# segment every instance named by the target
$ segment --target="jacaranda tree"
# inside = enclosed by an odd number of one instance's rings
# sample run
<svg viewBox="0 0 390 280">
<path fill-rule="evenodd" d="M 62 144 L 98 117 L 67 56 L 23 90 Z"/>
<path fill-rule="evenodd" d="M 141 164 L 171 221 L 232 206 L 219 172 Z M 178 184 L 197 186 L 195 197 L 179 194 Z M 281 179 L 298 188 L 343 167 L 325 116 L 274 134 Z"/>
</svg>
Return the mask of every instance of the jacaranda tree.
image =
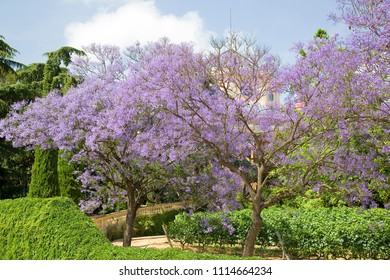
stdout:
<svg viewBox="0 0 390 280">
<path fill-rule="evenodd" d="M 291 95 L 302 107 L 302 113 L 311 110 L 328 114 L 334 125 L 334 129 L 328 132 L 327 136 L 335 148 L 339 145 L 332 159 L 321 171 L 327 173 L 323 175 L 324 186 L 331 188 L 343 186 L 343 194 L 350 204 L 359 204 L 376 206 L 376 201 L 372 201 L 373 197 L 384 206 L 389 206 L 389 163 L 388 159 L 389 151 L 389 116 L 389 57 L 388 53 L 389 35 L 389 1 L 368 1 L 353 0 L 339 2 L 341 14 L 335 14 L 331 17 L 348 25 L 351 30 L 350 36 L 344 40 L 336 36 L 332 38 L 317 38 L 313 41 L 305 45 L 297 45 L 297 50 L 305 55 L 300 57 L 285 79 L 295 93 Z M 312 100 L 318 100 L 315 104 Z"/>
<path fill-rule="evenodd" d="M 140 75 L 138 87 L 143 91 L 149 105 L 159 109 L 161 117 L 167 122 L 171 137 L 175 137 L 178 145 L 171 150 L 177 158 L 183 158 L 194 148 L 202 148 L 204 153 L 212 156 L 221 168 L 228 169 L 231 173 L 240 178 L 252 207 L 252 224 L 248 231 L 243 256 L 252 256 L 258 232 L 262 226 L 261 211 L 266 208 L 297 195 L 304 195 L 308 190 L 321 186 L 320 169 L 334 153 L 338 147 L 325 136 L 333 127 L 329 115 L 317 110 L 297 110 L 294 102 L 290 101 L 283 105 L 277 104 L 266 105 L 262 102 L 272 93 L 277 94 L 283 90 L 282 73 L 277 59 L 265 49 L 256 45 L 236 34 L 232 34 L 227 41 L 214 41 L 214 51 L 206 56 L 195 54 L 189 46 L 185 45 L 178 46 L 162 42 L 131 50 Z M 154 138 L 147 142 L 149 147 L 148 151 L 161 150 L 161 138 Z"/>
</svg>

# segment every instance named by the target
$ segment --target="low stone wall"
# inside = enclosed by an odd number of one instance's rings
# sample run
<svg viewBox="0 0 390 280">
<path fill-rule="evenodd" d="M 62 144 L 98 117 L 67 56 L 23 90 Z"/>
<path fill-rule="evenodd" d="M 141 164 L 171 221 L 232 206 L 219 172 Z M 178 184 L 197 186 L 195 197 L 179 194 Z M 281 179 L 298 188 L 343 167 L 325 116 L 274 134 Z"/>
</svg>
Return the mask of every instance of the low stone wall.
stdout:
<svg viewBox="0 0 390 280">
<path fill-rule="evenodd" d="M 126 216 L 126 209 L 118 212 L 112 213 L 105 215 L 96 217 L 92 217 L 92 220 L 101 231 L 105 232 L 106 228 L 111 225 L 111 226 L 118 225 L 125 222 Z M 149 216 L 174 210 L 178 210 L 183 208 L 183 203 L 179 202 L 177 203 L 173 203 L 161 204 L 153 206 L 147 206 L 139 208 L 137 212 L 137 216 Z"/>
</svg>

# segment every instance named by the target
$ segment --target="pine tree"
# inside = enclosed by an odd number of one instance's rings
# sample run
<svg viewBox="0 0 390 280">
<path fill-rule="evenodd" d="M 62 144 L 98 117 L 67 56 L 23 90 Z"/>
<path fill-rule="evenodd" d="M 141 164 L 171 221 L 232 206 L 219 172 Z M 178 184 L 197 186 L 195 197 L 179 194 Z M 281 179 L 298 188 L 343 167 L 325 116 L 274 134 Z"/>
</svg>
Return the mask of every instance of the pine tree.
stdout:
<svg viewBox="0 0 390 280">
<path fill-rule="evenodd" d="M 24 65 L 20 63 L 13 60 L 14 56 L 19 53 L 18 52 L 17 50 L 13 48 L 5 42 L 4 37 L 5 36 L 0 35 L 0 84 L 7 81 L 10 76 L 8 75 L 15 75 L 15 71 L 16 69 L 20 69 L 24 67 Z"/>
</svg>

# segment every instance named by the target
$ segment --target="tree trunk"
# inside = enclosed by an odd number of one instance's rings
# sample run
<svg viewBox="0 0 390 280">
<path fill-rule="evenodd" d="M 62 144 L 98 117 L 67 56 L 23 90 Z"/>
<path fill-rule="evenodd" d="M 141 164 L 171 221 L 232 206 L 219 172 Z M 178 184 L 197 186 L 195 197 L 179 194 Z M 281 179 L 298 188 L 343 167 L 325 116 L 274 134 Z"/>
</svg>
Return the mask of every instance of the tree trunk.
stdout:
<svg viewBox="0 0 390 280">
<path fill-rule="evenodd" d="M 261 210 L 260 203 L 261 205 L 260 199 L 257 199 L 252 201 L 252 223 L 250 228 L 246 237 L 244 248 L 242 256 L 245 257 L 249 257 L 253 256 L 256 243 L 256 238 L 263 224 L 263 222 L 261 216 L 260 217 Z"/>
<path fill-rule="evenodd" d="M 135 195 L 134 190 L 129 190 L 128 188 L 127 192 L 128 206 L 126 216 L 126 224 L 124 233 L 123 246 L 124 247 L 131 246 L 131 241 L 133 236 L 133 232 L 134 222 L 136 217 L 136 213 L 138 209 L 137 203 L 135 199 Z"/>
</svg>

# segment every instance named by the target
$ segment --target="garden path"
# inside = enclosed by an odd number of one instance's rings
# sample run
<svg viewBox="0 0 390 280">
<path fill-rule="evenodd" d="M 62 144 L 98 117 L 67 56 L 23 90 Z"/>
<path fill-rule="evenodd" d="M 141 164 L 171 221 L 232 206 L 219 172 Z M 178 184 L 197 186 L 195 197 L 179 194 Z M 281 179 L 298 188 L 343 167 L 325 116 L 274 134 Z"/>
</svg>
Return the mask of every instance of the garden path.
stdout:
<svg viewBox="0 0 390 280">
<path fill-rule="evenodd" d="M 149 248 L 153 248 L 162 249 L 171 247 L 165 235 L 160 235 L 158 236 L 152 236 L 136 237 L 132 239 L 132 246 L 136 247 Z M 118 239 L 113 241 L 112 244 L 118 246 L 122 246 L 123 241 L 122 239 Z M 180 244 L 176 242 L 171 242 L 173 247 L 176 248 L 180 248 Z"/>
</svg>

